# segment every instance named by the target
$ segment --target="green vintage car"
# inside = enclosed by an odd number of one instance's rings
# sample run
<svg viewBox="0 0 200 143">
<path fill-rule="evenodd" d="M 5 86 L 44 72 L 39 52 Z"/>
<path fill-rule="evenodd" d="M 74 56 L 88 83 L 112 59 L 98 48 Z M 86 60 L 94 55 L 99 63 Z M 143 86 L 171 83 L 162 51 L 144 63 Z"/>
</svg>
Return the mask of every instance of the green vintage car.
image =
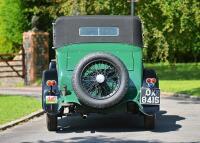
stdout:
<svg viewBox="0 0 200 143">
<path fill-rule="evenodd" d="M 42 91 L 42 104 L 47 116 L 47 127 L 49 131 L 53 131 L 57 130 L 57 123 L 58 117 L 79 113 L 84 119 L 91 113 L 95 113 L 104 114 L 129 112 L 144 115 L 144 126 L 148 129 L 153 129 L 155 125 L 155 114 L 159 111 L 160 97 L 159 82 L 154 70 L 144 68 L 142 58 L 143 41 L 142 38 L 142 28 L 140 18 L 133 16 L 71 16 L 67 17 L 59 17 L 53 25 L 53 34 L 54 48 L 56 52 L 56 60 L 50 61 L 49 69 L 43 72 Z"/>
</svg>

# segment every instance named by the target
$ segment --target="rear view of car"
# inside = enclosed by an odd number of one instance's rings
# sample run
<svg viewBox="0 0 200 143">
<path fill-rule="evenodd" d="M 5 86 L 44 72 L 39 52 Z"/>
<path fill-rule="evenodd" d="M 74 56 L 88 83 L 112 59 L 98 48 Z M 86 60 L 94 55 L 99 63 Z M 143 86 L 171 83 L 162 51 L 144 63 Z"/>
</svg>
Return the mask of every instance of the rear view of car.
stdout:
<svg viewBox="0 0 200 143">
<path fill-rule="evenodd" d="M 91 113 L 97 113 L 102 114 L 130 112 L 144 115 L 144 124 L 146 128 L 153 129 L 155 124 L 155 114 L 159 111 L 160 97 L 159 82 L 156 74 L 154 70 L 145 69 L 143 66 L 142 57 L 142 46 L 143 48 L 141 23 L 138 17 L 128 16 L 79 16 L 75 17 L 62 17 L 58 19 L 54 25 L 54 48 L 56 52 L 56 59 L 50 63 L 48 70 L 44 71 L 43 76 L 43 91 L 42 89 L 43 108 L 47 114 L 47 129 L 54 132 L 57 128 L 57 117 L 75 113 L 80 113 L 81 116 L 85 117 Z M 64 108 L 68 108 L 68 112 L 64 113 Z"/>
</svg>

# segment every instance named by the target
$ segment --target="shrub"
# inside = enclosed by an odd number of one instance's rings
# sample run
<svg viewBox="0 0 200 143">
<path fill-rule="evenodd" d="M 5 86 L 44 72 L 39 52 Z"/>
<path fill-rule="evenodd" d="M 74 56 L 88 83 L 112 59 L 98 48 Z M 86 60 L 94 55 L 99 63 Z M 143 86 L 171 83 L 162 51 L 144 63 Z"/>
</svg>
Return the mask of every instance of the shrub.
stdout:
<svg viewBox="0 0 200 143">
<path fill-rule="evenodd" d="M 21 0 L 1 0 L 0 3 L 0 53 L 10 53 L 18 51 L 19 48 L 22 43 L 22 33 L 24 29 L 24 23 L 25 19 L 24 19 Z"/>
</svg>

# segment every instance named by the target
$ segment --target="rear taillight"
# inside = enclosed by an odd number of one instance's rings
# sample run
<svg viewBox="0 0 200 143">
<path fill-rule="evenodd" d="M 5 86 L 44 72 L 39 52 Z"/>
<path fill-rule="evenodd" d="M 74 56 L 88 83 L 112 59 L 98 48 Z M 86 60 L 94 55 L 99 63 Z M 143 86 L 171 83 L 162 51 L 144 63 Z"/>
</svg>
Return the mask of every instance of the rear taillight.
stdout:
<svg viewBox="0 0 200 143">
<path fill-rule="evenodd" d="M 156 78 L 147 78 L 146 81 L 146 83 L 151 83 L 155 84 L 157 82 Z"/>
<path fill-rule="evenodd" d="M 56 86 L 57 82 L 54 80 L 47 80 L 46 85 L 49 86 Z"/>
</svg>

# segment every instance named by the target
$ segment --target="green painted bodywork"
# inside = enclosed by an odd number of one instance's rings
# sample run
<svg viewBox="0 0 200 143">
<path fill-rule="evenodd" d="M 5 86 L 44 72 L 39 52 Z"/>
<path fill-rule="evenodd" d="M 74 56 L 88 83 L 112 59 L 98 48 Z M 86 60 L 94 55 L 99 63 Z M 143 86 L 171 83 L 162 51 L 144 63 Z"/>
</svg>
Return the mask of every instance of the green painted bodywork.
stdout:
<svg viewBox="0 0 200 143">
<path fill-rule="evenodd" d="M 112 54 L 118 57 L 124 63 L 128 70 L 130 79 L 128 92 L 127 93 L 124 97 L 122 101 L 117 105 L 115 106 L 120 106 L 120 104 L 130 101 L 132 101 L 136 103 L 141 109 L 142 107 L 139 102 L 140 100 L 140 93 L 142 82 L 142 48 L 135 46 L 126 44 L 118 43 L 81 43 L 79 44 L 73 44 L 61 47 L 56 49 L 56 58 L 58 74 L 58 82 L 59 88 L 62 92 L 66 86 L 68 91 L 69 95 L 66 96 L 62 95 L 59 99 L 59 103 L 72 103 L 81 104 L 77 98 L 77 97 L 73 90 L 72 83 L 72 77 L 73 71 L 82 58 L 91 53 L 98 52 L 104 52 Z"/>
</svg>

